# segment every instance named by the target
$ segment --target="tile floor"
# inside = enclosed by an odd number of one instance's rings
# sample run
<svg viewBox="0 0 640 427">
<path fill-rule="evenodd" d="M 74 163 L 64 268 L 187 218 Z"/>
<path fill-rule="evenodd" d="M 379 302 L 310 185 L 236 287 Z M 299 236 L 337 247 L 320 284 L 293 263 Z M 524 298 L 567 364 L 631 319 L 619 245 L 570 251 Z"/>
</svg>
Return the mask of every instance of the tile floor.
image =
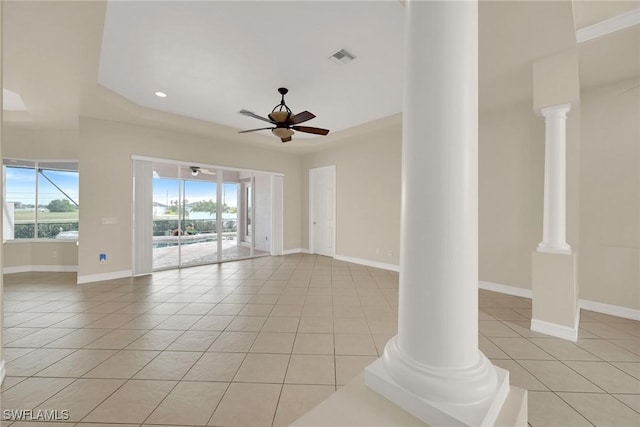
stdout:
<svg viewBox="0 0 640 427">
<path fill-rule="evenodd" d="M 28 409 L 69 410 L 70 420 L 55 426 L 94 425 L 285 426 L 351 379 L 380 354 L 387 339 L 396 332 L 398 274 L 310 255 L 290 255 L 160 272 L 151 276 L 76 286 L 74 273 L 26 273 L 5 276 L 4 344 L 7 373 L 1 394 L 2 409 Z M 480 347 L 495 363 L 511 372 L 511 384 L 529 389 L 529 422 L 531 426 L 640 426 L 640 323 L 583 310 L 579 341 L 575 344 L 529 331 L 530 300 L 480 290 Z M 31 423 L 2 421 L 2 426 L 27 426 Z"/>
<path fill-rule="evenodd" d="M 153 247 L 153 268 L 158 270 L 172 268 L 176 268 L 179 264 L 185 267 L 217 262 L 217 248 L 218 242 L 214 240 L 208 240 L 203 242 L 187 243 L 180 246 Z M 222 252 L 221 259 L 225 261 L 231 260 L 244 259 L 252 257 L 267 256 L 268 252 L 254 248 L 252 256 L 250 248 L 242 244 L 238 244 L 236 239 L 222 239 Z"/>
</svg>

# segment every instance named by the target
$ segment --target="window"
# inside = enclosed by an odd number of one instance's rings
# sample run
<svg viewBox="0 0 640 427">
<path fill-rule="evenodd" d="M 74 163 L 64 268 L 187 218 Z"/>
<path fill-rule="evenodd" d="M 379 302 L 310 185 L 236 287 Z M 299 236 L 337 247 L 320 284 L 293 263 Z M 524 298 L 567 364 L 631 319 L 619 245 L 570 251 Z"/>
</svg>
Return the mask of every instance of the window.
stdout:
<svg viewBox="0 0 640 427">
<path fill-rule="evenodd" d="M 79 182 L 78 163 L 74 161 L 39 161 L 4 159 L 4 183 L 3 240 L 37 239 L 78 240 Z"/>
</svg>

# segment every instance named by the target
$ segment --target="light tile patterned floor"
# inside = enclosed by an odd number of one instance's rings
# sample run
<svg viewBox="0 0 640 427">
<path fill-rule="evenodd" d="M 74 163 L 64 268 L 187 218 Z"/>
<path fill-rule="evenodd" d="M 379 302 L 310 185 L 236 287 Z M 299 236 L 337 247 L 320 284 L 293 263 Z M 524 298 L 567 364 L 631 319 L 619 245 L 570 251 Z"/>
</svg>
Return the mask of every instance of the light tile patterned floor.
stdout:
<svg viewBox="0 0 640 427">
<path fill-rule="evenodd" d="M 351 379 L 380 354 L 387 339 L 396 332 L 398 274 L 310 255 L 287 255 L 155 273 L 151 276 L 76 286 L 74 273 L 26 273 L 5 276 L 5 357 L 8 375 L 2 387 L 2 409 L 68 409 L 70 421 L 54 425 L 97 425 L 285 426 Z M 512 384 L 529 389 L 529 421 L 531 426 L 640 426 L 640 323 L 583 310 L 579 341 L 575 344 L 529 331 L 531 304 L 525 299 L 480 290 L 480 347 L 495 363 L 511 372 Z M 20 427 L 32 424 L 2 421 L 2 426 Z"/>
</svg>

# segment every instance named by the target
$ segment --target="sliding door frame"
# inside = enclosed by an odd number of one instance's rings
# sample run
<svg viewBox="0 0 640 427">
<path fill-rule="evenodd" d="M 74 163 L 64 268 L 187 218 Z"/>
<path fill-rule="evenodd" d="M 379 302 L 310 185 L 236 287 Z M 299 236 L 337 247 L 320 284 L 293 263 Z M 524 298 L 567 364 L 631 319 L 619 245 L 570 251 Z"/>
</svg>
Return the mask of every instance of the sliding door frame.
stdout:
<svg viewBox="0 0 640 427">
<path fill-rule="evenodd" d="M 283 218 L 274 219 L 274 215 L 283 215 L 283 182 L 284 174 L 275 172 L 264 171 L 214 165 L 195 162 L 188 162 L 144 156 L 132 155 L 131 160 L 144 161 L 155 163 L 163 163 L 176 166 L 179 172 L 181 166 L 193 166 L 221 171 L 245 172 L 250 174 L 251 196 L 252 215 L 251 226 L 250 257 L 255 257 L 255 174 L 271 176 L 271 229 L 270 233 L 272 237 L 270 255 L 281 255 L 283 251 Z M 216 263 L 231 261 L 222 259 L 222 204 L 218 203 L 222 198 L 223 173 L 217 173 L 216 204 L 217 259 Z M 133 255 L 137 252 L 147 253 L 152 257 L 152 250 L 146 251 L 137 251 L 137 247 L 149 239 L 148 232 L 154 228 L 149 226 L 146 230 L 136 230 L 136 210 L 142 207 L 133 202 L 132 207 L 133 230 L 132 237 Z M 178 171 L 176 178 L 179 182 L 179 201 L 184 198 L 184 179 Z M 182 268 L 182 263 L 180 258 L 181 244 L 179 245 L 179 265 L 170 268 Z M 182 213 L 178 212 L 178 224 L 180 225 Z M 241 230 L 237 230 L 237 238 L 240 239 Z M 135 255 L 132 260 L 132 265 L 136 265 Z M 152 268 L 152 272 L 161 270 Z M 154 177 L 150 177 L 152 184 Z M 276 190 L 276 183 L 280 184 Z M 196 266 L 193 264 L 185 267 Z"/>
</svg>

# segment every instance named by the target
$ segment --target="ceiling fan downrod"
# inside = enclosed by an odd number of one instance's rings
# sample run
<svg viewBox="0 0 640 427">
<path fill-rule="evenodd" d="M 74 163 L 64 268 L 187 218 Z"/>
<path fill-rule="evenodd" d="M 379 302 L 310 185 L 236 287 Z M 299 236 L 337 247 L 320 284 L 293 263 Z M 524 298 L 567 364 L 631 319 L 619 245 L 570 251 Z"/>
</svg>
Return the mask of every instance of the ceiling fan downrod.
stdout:
<svg viewBox="0 0 640 427">
<path fill-rule="evenodd" d="M 284 96 L 288 93 L 288 89 L 283 87 L 279 88 L 278 87 L 278 91 L 281 95 L 281 102 L 273 108 L 272 113 L 273 113 L 277 111 L 283 111 L 283 108 L 288 114 L 287 119 L 292 113 L 292 112 L 286 104 L 284 100 Z"/>
</svg>

